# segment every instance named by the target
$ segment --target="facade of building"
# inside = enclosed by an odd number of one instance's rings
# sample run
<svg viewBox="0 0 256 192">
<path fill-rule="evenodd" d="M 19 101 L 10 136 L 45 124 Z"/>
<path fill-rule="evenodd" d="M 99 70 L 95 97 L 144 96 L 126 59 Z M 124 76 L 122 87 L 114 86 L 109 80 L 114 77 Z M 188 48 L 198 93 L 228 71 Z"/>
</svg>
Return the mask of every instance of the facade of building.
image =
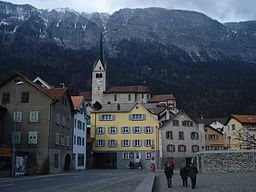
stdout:
<svg viewBox="0 0 256 192">
<path fill-rule="evenodd" d="M 224 140 L 223 133 L 212 127 L 206 125 L 204 129 L 205 129 L 205 146 L 202 147 L 204 147 L 206 151 L 210 151 L 223 150 L 224 148 Z"/>
<path fill-rule="evenodd" d="M 84 100 L 83 96 L 72 96 L 71 98 L 73 103 L 75 112 L 74 115 L 74 121 L 73 126 L 74 124 L 73 143 L 73 166 L 75 170 L 81 169 L 85 169 L 86 167 L 86 147 L 87 123 L 86 104 Z"/>
<path fill-rule="evenodd" d="M 231 115 L 227 122 L 228 129 L 229 147 L 229 148 L 238 150 L 245 149 L 252 149 L 256 148 L 256 115 Z"/>
<path fill-rule="evenodd" d="M 53 88 L 47 89 L 38 84 L 31 81 L 17 72 L 16 74 L 2 82 L 0 86 L 0 100 L 7 110 L 7 118 L 5 123 L 4 132 L 5 143 L 7 143 L 10 147 L 14 143 L 17 151 L 16 156 L 17 162 L 21 163 L 16 168 L 16 174 L 28 174 L 33 174 L 53 172 L 59 172 L 65 170 L 70 170 L 72 159 L 72 143 L 73 131 L 72 127 L 73 119 L 73 105 L 69 96 L 67 88 Z"/>
<path fill-rule="evenodd" d="M 149 168 L 152 161 L 157 164 L 156 160 L 159 158 L 159 124 L 157 118 L 157 116 L 151 113 L 144 107 L 140 104 L 110 104 L 108 105 L 104 105 L 102 109 L 98 111 L 91 111 L 91 137 L 94 141 L 92 150 L 93 152 L 94 168 L 128 168 L 129 163 L 132 162 L 135 164 L 140 162 L 143 168 Z"/>
<path fill-rule="evenodd" d="M 179 112 L 169 120 L 165 121 L 161 127 L 162 155 L 161 154 L 162 163 L 170 159 L 173 160 L 177 167 L 182 166 L 186 161 L 190 161 L 194 157 L 195 157 L 197 152 L 201 151 L 201 140 L 199 137 L 199 129 L 197 123 L 193 120 L 187 115 L 183 112 Z"/>
</svg>

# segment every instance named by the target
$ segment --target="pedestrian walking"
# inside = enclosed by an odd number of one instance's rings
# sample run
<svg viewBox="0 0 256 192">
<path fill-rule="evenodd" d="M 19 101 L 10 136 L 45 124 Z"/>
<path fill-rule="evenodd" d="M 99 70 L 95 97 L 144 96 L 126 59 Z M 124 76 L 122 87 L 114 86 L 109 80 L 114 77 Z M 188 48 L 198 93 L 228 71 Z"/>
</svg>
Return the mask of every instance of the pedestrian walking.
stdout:
<svg viewBox="0 0 256 192">
<path fill-rule="evenodd" d="M 164 172 L 166 176 L 168 188 L 171 188 L 172 186 L 172 177 L 173 173 L 174 165 L 172 161 L 168 161 L 167 164 L 165 164 Z"/>
<path fill-rule="evenodd" d="M 183 166 L 180 170 L 180 175 L 183 183 L 183 187 L 188 187 L 188 181 L 187 183 L 188 175 L 188 171 L 189 167 L 185 165 L 183 165 Z"/>
<path fill-rule="evenodd" d="M 196 185 L 196 179 L 198 172 L 198 170 L 195 165 L 191 163 L 188 170 L 188 176 L 190 177 L 191 181 L 192 189 L 194 189 Z"/>
</svg>

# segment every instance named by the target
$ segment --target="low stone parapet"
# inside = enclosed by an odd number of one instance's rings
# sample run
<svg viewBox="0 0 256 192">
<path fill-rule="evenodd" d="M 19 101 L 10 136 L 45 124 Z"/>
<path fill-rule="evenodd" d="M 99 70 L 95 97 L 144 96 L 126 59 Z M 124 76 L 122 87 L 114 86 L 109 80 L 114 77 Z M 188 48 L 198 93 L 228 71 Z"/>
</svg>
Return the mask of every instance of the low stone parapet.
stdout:
<svg viewBox="0 0 256 192">
<path fill-rule="evenodd" d="M 155 179 L 155 173 L 153 172 L 149 172 L 140 184 L 136 189 L 135 192 L 152 192 Z"/>
</svg>

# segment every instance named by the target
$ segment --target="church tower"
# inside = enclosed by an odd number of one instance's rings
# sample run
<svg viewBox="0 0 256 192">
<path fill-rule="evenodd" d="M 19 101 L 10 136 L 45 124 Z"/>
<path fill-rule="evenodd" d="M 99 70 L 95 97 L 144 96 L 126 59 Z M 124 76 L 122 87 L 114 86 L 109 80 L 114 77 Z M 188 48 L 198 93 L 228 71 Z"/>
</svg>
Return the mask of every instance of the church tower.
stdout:
<svg viewBox="0 0 256 192">
<path fill-rule="evenodd" d="M 101 32 L 100 47 L 100 59 L 98 60 L 96 64 L 93 68 L 92 77 L 92 104 L 93 104 L 98 101 L 101 104 L 103 104 L 103 92 L 106 91 L 106 65 L 104 56 L 103 43 L 103 37 Z"/>
</svg>

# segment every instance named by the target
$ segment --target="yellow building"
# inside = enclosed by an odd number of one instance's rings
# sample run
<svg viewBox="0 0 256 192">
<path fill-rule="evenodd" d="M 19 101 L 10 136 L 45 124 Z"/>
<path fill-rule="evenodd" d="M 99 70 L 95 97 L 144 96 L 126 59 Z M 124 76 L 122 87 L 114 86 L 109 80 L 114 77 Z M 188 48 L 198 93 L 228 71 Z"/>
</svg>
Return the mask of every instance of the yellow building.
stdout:
<svg viewBox="0 0 256 192">
<path fill-rule="evenodd" d="M 206 125 L 205 128 L 205 150 L 209 151 L 216 150 L 223 150 L 224 148 L 224 140 L 223 133 L 216 129 L 208 125 Z"/>
<path fill-rule="evenodd" d="M 256 132 L 256 115 L 231 115 L 227 123 L 228 127 L 229 144 L 229 148 L 234 149 L 239 149 L 237 150 L 244 149 L 250 149 L 255 148 Z"/>
<path fill-rule="evenodd" d="M 91 137 L 94 140 L 92 149 L 93 153 L 93 168 L 128 168 L 129 163 L 132 162 L 137 165 L 141 162 L 143 168 L 148 168 L 152 162 L 159 163 L 155 161 L 159 158 L 159 125 L 157 116 L 151 113 L 142 105 L 137 103 L 138 104 L 113 104 L 103 105 L 102 109 L 98 111 L 91 111 Z"/>
</svg>

